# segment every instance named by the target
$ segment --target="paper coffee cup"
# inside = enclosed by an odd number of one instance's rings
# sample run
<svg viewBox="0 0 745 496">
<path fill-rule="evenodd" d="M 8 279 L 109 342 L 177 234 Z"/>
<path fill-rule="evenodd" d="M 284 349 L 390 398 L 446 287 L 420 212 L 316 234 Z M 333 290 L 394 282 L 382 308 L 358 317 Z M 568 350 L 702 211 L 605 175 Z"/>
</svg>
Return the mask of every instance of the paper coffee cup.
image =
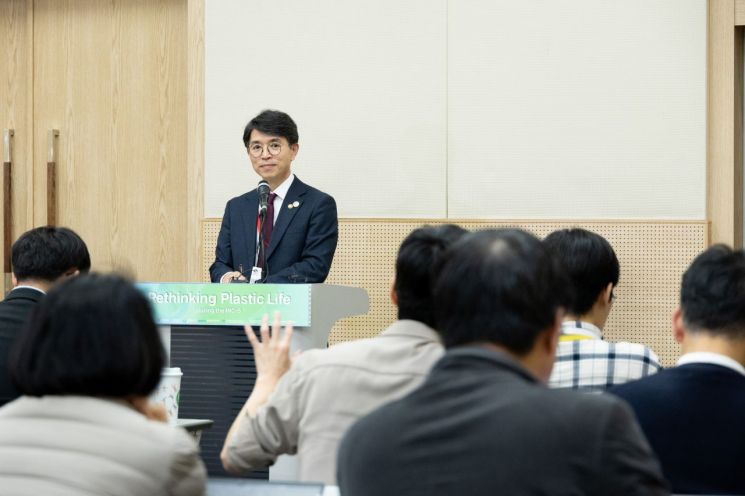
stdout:
<svg viewBox="0 0 745 496">
<path fill-rule="evenodd" d="M 167 411 L 169 423 L 174 424 L 178 418 L 178 414 L 180 391 L 180 386 L 182 374 L 181 369 L 177 367 L 171 368 L 163 368 L 160 382 L 155 390 L 150 396 L 151 401 L 158 403 L 163 405 Z"/>
</svg>

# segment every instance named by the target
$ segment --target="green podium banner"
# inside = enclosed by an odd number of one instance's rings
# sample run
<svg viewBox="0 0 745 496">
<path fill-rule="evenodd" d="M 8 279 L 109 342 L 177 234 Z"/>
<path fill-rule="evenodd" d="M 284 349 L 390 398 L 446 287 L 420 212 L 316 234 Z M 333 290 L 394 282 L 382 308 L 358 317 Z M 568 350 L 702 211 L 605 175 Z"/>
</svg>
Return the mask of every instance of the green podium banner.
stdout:
<svg viewBox="0 0 745 496">
<path fill-rule="evenodd" d="M 307 284 L 223 284 L 201 283 L 136 283 L 137 287 L 146 297 L 152 306 L 156 323 L 160 325 L 196 325 L 215 326 L 238 325 L 259 325 L 264 314 L 270 315 L 270 323 L 274 312 L 280 312 L 283 325 L 289 322 L 298 327 L 309 327 L 311 323 L 311 286 Z"/>
</svg>

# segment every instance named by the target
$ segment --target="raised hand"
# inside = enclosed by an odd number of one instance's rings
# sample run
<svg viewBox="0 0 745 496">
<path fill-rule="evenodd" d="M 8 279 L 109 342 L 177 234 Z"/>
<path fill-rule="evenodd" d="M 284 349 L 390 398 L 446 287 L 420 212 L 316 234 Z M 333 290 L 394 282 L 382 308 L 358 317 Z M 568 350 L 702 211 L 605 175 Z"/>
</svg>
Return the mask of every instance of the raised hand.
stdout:
<svg viewBox="0 0 745 496">
<path fill-rule="evenodd" d="M 268 322 L 268 315 L 264 314 L 260 328 L 261 341 L 258 339 L 253 329 L 249 326 L 244 327 L 246 335 L 253 348 L 257 374 L 257 383 L 260 381 L 275 384 L 290 367 L 291 363 L 291 358 L 289 353 L 293 327 L 291 323 L 286 324 L 283 334 L 281 331 L 280 316 L 279 312 L 275 312 L 271 331 Z"/>
</svg>

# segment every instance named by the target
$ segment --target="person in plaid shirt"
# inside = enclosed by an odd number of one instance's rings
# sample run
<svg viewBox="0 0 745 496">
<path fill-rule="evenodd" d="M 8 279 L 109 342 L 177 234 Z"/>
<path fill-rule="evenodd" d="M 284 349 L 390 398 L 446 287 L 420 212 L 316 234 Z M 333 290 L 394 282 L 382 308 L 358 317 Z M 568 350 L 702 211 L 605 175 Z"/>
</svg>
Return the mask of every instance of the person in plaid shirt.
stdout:
<svg viewBox="0 0 745 496">
<path fill-rule="evenodd" d="M 661 369 L 658 357 L 652 350 L 642 344 L 626 342 L 611 343 L 603 339 L 602 331 L 611 310 L 614 298 L 613 291 L 619 280 L 620 268 L 615 252 L 606 239 L 595 233 L 578 228 L 555 231 L 544 240 L 545 245 L 563 265 L 571 280 L 574 300 L 564 319 L 554 367 L 549 383 L 551 388 L 568 388 L 590 392 L 601 392 L 610 387 L 653 374 Z"/>
</svg>

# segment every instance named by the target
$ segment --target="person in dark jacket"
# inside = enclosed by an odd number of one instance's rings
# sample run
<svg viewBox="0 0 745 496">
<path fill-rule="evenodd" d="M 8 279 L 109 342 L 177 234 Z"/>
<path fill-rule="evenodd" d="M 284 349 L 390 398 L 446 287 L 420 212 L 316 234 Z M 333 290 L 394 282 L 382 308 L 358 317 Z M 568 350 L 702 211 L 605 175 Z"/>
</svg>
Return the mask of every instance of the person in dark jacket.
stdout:
<svg viewBox="0 0 745 496">
<path fill-rule="evenodd" d="M 646 436 L 659 458 L 665 475 L 670 482 L 675 493 L 694 494 L 745 494 L 745 424 L 742 419 L 745 408 L 745 251 L 732 249 L 724 245 L 714 245 L 698 256 L 683 275 L 679 308 L 673 314 L 673 335 L 682 347 L 682 354 L 676 366 L 644 379 L 619 386 L 609 390 L 631 404 Z"/>
<path fill-rule="evenodd" d="M 72 230 L 62 227 L 45 226 L 33 229 L 21 235 L 11 248 L 11 261 L 14 287 L 0 304 L 0 406 L 20 396 L 10 380 L 7 368 L 9 351 L 19 332 L 33 310 L 38 304 L 52 285 L 56 282 L 88 271 L 91 264 L 87 247 L 81 238 Z"/>
</svg>

